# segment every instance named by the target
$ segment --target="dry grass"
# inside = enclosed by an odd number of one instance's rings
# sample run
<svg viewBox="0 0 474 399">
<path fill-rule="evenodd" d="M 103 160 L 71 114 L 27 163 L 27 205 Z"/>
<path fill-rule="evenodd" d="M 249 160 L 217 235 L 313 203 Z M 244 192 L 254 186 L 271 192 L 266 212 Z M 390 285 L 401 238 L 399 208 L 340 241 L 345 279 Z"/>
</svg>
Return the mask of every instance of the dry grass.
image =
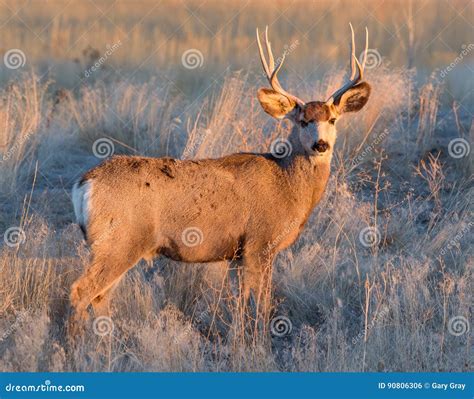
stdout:
<svg viewBox="0 0 474 399">
<path fill-rule="evenodd" d="M 266 151 L 273 137 L 288 134 L 288 124 L 269 121 L 255 100 L 256 79 L 263 81 L 254 62 L 252 71 L 234 72 L 240 63 L 228 55 L 249 44 L 256 24 L 264 25 L 284 3 L 271 7 L 267 18 L 258 5 L 249 5 L 232 24 L 234 32 L 225 29 L 213 39 L 194 19 L 160 51 L 152 53 L 152 46 L 189 14 L 181 2 L 166 4 L 175 8 L 176 21 L 153 13 L 136 26 L 126 45 L 140 53 L 113 54 L 108 67 L 134 68 L 146 54 L 154 54 L 147 75 L 160 63 L 169 66 L 165 76 L 156 71 L 155 80 L 125 79 L 101 69 L 93 78 L 80 82 L 65 49 L 78 40 L 72 51 L 77 53 L 91 43 L 114 42 L 122 30 L 147 13 L 119 5 L 106 15 L 111 18 L 110 24 L 94 26 L 85 37 L 78 38 L 91 10 L 76 3 L 77 21 L 72 24 L 69 8 L 40 34 L 46 44 L 45 53 L 31 44 L 39 42 L 9 21 L 9 47 L 23 48 L 38 72 L 7 71 L 0 92 L 0 233 L 16 225 L 24 231 L 24 242 L 17 246 L 0 245 L 0 371 L 104 371 L 250 371 L 273 370 L 300 371 L 470 371 L 471 333 L 456 336 L 449 332 L 450 320 L 457 315 L 472 320 L 472 165 L 470 156 L 458 159 L 448 155 L 448 143 L 456 136 L 472 140 L 472 122 L 463 93 L 452 108 L 452 87 L 430 78 L 420 83 L 413 72 L 384 63 L 367 74 L 375 90 L 364 112 L 341 120 L 332 176 L 326 194 L 296 244 L 277 258 L 274 276 L 274 317 L 285 316 L 292 322 L 292 333 L 267 339 L 257 334 L 250 343 L 226 283 L 226 266 L 220 263 L 205 265 L 182 264 L 159 258 L 150 269 L 143 263 L 128 273 L 117 289 L 113 305 L 113 334 L 100 337 L 90 325 L 86 337 L 75 349 L 70 346 L 64 332 L 70 285 L 88 263 L 88 250 L 75 223 L 68 193 L 74 181 L 85 170 L 100 161 L 91 152 L 96 139 L 110 138 L 116 153 L 135 153 L 155 156 L 204 157 L 251 150 Z M 291 79 L 289 85 L 304 97 L 323 98 L 342 80 L 341 69 L 325 73 L 318 71 L 305 84 Z M 194 74 L 171 66 L 186 47 L 204 48 L 213 45 L 205 59 L 210 69 Z M 58 4 L 38 8 L 34 3 L 20 11 L 26 22 L 40 27 Z M 327 45 L 337 45 L 346 18 L 364 22 L 355 9 L 346 14 L 339 30 L 331 24 L 332 13 L 324 23 Z M 424 14 L 426 28 L 416 38 L 422 42 L 445 16 L 434 7 Z M 218 80 L 204 93 L 193 86 L 189 97 L 180 91 L 183 83 L 211 76 Z M 208 24 L 225 19 L 228 9 L 216 3 L 200 11 Z M 376 227 L 380 241 L 372 247 L 363 246 L 358 235 L 365 227 Z M 291 67 L 305 69 L 306 41 L 291 54 Z M 38 77 L 45 62 L 55 66 L 53 82 Z M 274 32 L 289 44 L 298 34 L 284 26 Z M 415 56 L 415 66 L 429 69 L 443 58 L 432 55 L 429 62 Z M 295 7 L 290 13 L 304 25 L 312 22 Z M 220 69 L 225 58 L 233 67 L 222 76 L 211 74 Z M 375 44 L 382 46 L 384 35 L 374 28 Z M 456 33 L 450 45 L 462 41 L 462 33 Z M 395 22 L 403 14 L 394 13 Z"/>
</svg>

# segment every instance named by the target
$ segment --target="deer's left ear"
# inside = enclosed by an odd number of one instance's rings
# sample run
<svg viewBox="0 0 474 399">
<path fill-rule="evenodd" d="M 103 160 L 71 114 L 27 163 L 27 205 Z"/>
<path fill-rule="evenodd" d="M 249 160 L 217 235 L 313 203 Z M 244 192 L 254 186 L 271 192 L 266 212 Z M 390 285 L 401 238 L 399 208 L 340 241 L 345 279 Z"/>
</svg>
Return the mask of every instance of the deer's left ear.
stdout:
<svg viewBox="0 0 474 399">
<path fill-rule="evenodd" d="M 371 92 L 371 86 L 365 82 L 361 82 L 348 90 L 342 95 L 338 104 L 335 104 L 340 114 L 348 112 L 357 112 L 364 107 L 368 100 Z"/>
<path fill-rule="evenodd" d="M 260 103 L 265 112 L 275 118 L 280 119 L 284 118 L 288 114 L 294 109 L 296 105 L 295 101 L 279 93 L 274 90 L 265 88 L 260 88 L 258 91 L 257 96 Z"/>
</svg>

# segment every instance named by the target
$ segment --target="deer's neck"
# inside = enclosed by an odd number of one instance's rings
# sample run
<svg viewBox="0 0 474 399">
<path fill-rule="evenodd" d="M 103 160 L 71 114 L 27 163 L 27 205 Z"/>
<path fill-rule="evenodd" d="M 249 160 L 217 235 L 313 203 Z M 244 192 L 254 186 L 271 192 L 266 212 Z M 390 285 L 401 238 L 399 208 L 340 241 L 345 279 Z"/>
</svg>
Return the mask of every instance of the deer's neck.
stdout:
<svg viewBox="0 0 474 399">
<path fill-rule="evenodd" d="M 330 175 L 331 162 L 333 149 L 332 146 L 324 153 L 310 156 L 304 150 L 298 140 L 291 140 L 293 151 L 292 155 L 282 160 L 282 165 L 284 169 L 286 178 L 288 179 L 288 188 L 296 199 L 297 198 L 302 211 L 306 212 L 306 217 L 309 217 L 310 213 L 320 200 L 326 188 Z"/>
<path fill-rule="evenodd" d="M 303 154 L 296 154 L 292 159 L 286 170 L 287 175 L 291 184 L 291 188 L 299 198 L 306 198 L 311 211 L 319 201 L 326 187 L 330 175 L 331 157 L 320 157 L 322 158 L 309 157 Z"/>
</svg>

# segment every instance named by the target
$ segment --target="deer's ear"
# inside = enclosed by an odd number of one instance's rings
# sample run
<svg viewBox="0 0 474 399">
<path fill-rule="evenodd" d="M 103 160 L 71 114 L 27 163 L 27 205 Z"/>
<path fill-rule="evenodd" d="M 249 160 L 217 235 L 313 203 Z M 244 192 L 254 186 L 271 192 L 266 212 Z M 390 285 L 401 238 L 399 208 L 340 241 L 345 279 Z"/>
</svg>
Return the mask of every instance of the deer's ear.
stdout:
<svg viewBox="0 0 474 399">
<path fill-rule="evenodd" d="M 338 104 L 336 105 L 340 114 L 348 112 L 357 112 L 364 107 L 368 100 L 371 92 L 371 86 L 365 82 L 361 82 L 348 90 L 342 95 Z"/>
<path fill-rule="evenodd" d="M 272 89 L 264 88 L 259 88 L 257 95 L 258 99 L 264 111 L 273 117 L 279 119 L 283 118 L 295 108 L 296 102 L 281 94 L 277 92 Z"/>
</svg>

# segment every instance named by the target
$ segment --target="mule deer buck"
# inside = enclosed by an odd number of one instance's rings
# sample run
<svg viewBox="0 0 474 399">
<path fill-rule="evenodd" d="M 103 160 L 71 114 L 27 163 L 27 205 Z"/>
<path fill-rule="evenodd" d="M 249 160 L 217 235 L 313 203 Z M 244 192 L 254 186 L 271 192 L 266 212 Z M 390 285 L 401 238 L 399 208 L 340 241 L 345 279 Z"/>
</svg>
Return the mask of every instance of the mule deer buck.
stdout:
<svg viewBox="0 0 474 399">
<path fill-rule="evenodd" d="M 272 263 L 276 254 L 294 242 L 323 194 L 329 178 L 331 160 L 336 139 L 336 121 L 342 114 L 359 111 L 367 103 L 371 89 L 368 83 L 362 81 L 368 46 L 368 34 L 366 29 L 366 46 L 362 65 L 355 56 L 354 33 L 351 25 L 352 36 L 350 57 L 351 71 L 350 79 L 326 101 L 313 101 L 306 103 L 283 89 L 277 77 L 285 58 L 275 65 L 266 27 L 265 38 L 268 61 L 265 56 L 257 29 L 257 41 L 261 62 L 271 88 L 260 88 L 257 93 L 258 99 L 265 112 L 277 119 L 289 118 L 294 125 L 288 141 L 289 150 L 285 157 L 269 153 L 244 153 L 197 161 L 129 156 L 112 157 L 86 173 L 73 189 L 73 204 L 77 220 L 82 229 L 91 248 L 92 262 L 85 272 L 73 285 L 70 299 L 74 311 L 71 322 L 74 326 L 87 318 L 87 309 L 91 304 L 96 316 L 108 314 L 111 293 L 123 275 L 141 259 L 149 260 L 158 255 L 185 262 L 210 262 L 235 259 L 239 263 L 240 289 L 243 302 L 247 305 L 252 293 L 258 309 L 269 306 Z"/>
</svg>

